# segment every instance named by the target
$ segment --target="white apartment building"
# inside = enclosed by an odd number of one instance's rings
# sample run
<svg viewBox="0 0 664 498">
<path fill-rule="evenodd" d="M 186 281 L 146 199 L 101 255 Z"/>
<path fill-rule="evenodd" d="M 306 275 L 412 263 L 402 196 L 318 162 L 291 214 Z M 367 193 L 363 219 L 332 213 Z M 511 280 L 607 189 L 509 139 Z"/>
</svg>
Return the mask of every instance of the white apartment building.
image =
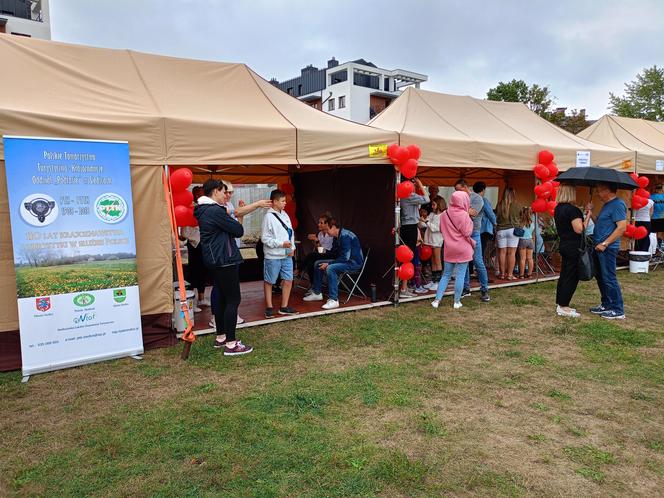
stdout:
<svg viewBox="0 0 664 498">
<path fill-rule="evenodd" d="M 399 96 L 405 87 L 413 85 L 417 88 L 429 79 L 426 75 L 401 69 L 390 70 L 379 68 L 372 63 L 361 59 L 341 64 L 334 58 L 328 61 L 326 68 L 319 69 L 310 65 L 302 69 L 301 76 L 281 82 L 272 78 L 271 83 L 293 96 L 316 108 L 336 116 L 360 123 L 366 123 Z"/>
<path fill-rule="evenodd" d="M 51 35 L 49 5 L 49 0 L 0 0 L 0 33 L 4 33 L 12 35 L 32 37 L 42 39 L 51 40 Z"/>
</svg>

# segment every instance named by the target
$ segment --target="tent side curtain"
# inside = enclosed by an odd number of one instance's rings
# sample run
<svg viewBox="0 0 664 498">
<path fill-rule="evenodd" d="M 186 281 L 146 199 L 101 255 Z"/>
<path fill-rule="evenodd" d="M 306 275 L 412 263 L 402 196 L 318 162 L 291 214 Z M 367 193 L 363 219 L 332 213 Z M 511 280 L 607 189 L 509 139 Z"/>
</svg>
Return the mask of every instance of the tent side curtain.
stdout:
<svg viewBox="0 0 664 498">
<path fill-rule="evenodd" d="M 594 143 L 569 133 L 548 122 L 531 111 L 524 104 L 488 101 L 471 97 L 449 95 L 417 89 L 410 87 L 393 103 L 369 123 L 373 126 L 399 132 L 402 145 L 414 143 L 420 146 L 422 153 L 420 161 L 421 166 L 441 167 L 494 168 L 510 170 L 531 170 L 537 161 L 537 155 L 540 150 L 547 149 L 554 153 L 559 169 L 563 170 L 576 166 L 576 151 L 590 151 L 592 164 L 621 169 L 627 161 L 634 159 L 634 153 L 624 148 L 611 147 Z"/>
<path fill-rule="evenodd" d="M 636 171 L 640 174 L 664 174 L 664 123 L 640 119 L 619 117 L 610 115 L 606 115 L 581 132 L 577 136 L 603 144 L 614 146 L 621 146 L 634 151 L 636 155 L 635 162 Z"/>
<path fill-rule="evenodd" d="M 171 243 L 172 239 L 162 184 L 162 169 L 151 166 L 132 166 L 131 170 L 137 256 L 137 265 L 142 315 L 147 315 L 173 312 Z M 0 293 L 5 299 L 0 300 L 0 333 L 18 329 L 18 313 L 16 299 L 9 299 L 8 296 L 16 296 L 16 277 L 14 265 L 5 169 L 5 162 L 0 160 Z"/>
</svg>

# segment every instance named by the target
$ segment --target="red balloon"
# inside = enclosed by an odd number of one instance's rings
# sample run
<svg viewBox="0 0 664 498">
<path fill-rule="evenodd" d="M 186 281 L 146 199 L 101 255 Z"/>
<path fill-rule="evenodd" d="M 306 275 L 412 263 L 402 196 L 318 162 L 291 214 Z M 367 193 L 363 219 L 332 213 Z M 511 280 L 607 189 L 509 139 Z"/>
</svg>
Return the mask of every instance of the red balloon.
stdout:
<svg viewBox="0 0 664 498">
<path fill-rule="evenodd" d="M 412 144 L 407 146 L 407 149 L 409 153 L 409 157 L 417 161 L 421 156 L 421 152 L 420 147 L 414 144 Z"/>
<path fill-rule="evenodd" d="M 554 156 L 550 151 L 546 150 L 543 150 L 539 152 L 538 156 L 538 160 L 540 164 L 547 165 L 553 161 L 554 157 Z"/>
<path fill-rule="evenodd" d="M 408 262 L 401 265 L 398 270 L 398 275 L 401 280 L 409 280 L 413 278 L 415 271 L 413 263 Z"/>
<path fill-rule="evenodd" d="M 546 166 L 549 171 L 549 177 L 552 179 L 558 176 L 559 172 L 559 171 L 555 162 L 552 162 Z"/>
<path fill-rule="evenodd" d="M 393 156 L 394 158 L 395 153 L 399 146 L 397 143 L 391 143 L 387 148 L 387 157 L 391 159 Z"/>
<path fill-rule="evenodd" d="M 624 236 L 629 238 L 633 238 L 636 230 L 636 226 L 632 224 L 627 224 L 626 229 L 624 233 Z"/>
<path fill-rule="evenodd" d="M 397 260 L 401 263 L 405 263 L 409 262 L 413 259 L 414 255 L 412 250 L 406 245 L 402 244 L 396 248 L 395 252 L 395 256 Z"/>
<path fill-rule="evenodd" d="M 638 184 L 639 175 L 636 173 L 630 173 L 630 175 L 629 176 Z"/>
<path fill-rule="evenodd" d="M 554 188 L 556 188 L 560 186 L 560 182 L 558 181 L 553 180 L 550 182 Z"/>
<path fill-rule="evenodd" d="M 642 189 L 645 189 L 649 184 L 649 178 L 645 176 L 639 176 L 637 180 L 636 180 L 639 185 Z"/>
<path fill-rule="evenodd" d="M 637 241 L 638 240 L 642 239 L 648 236 L 648 231 L 646 227 L 642 226 L 637 226 L 634 233 L 634 237 Z"/>
<path fill-rule="evenodd" d="M 191 206 L 194 200 L 192 191 L 187 190 L 172 193 L 173 203 L 176 207 L 179 205 L 187 207 Z"/>
<path fill-rule="evenodd" d="M 534 167 L 534 173 L 536 177 L 543 181 L 547 181 L 550 175 L 549 170 L 546 166 L 542 164 L 539 164 Z"/>
<path fill-rule="evenodd" d="M 551 193 L 551 195 L 550 199 L 552 200 L 556 200 L 558 191 L 558 188 L 556 187 L 554 187 Z"/>
<path fill-rule="evenodd" d="M 403 176 L 408 179 L 412 179 L 416 176 L 418 164 L 416 159 L 411 158 L 406 161 L 400 166 L 400 171 Z"/>
<path fill-rule="evenodd" d="M 539 198 L 549 198 L 553 189 L 552 185 L 548 182 L 543 183 L 534 187 L 534 191 L 535 195 Z"/>
<path fill-rule="evenodd" d="M 397 185 L 396 192 L 397 190 L 397 197 L 400 199 L 404 199 L 408 197 L 413 193 L 415 189 L 414 185 L 411 181 L 407 180 Z"/>
<path fill-rule="evenodd" d="M 537 213 L 541 213 L 546 211 L 548 206 L 547 205 L 547 201 L 544 199 L 539 198 L 537 199 L 531 203 L 531 208 L 533 212 Z"/>
<path fill-rule="evenodd" d="M 189 219 L 193 211 L 188 207 L 180 205 L 176 205 L 174 208 L 174 212 L 177 226 L 188 226 Z"/>
<path fill-rule="evenodd" d="M 392 157 L 390 157 L 391 162 L 396 165 L 401 165 L 409 159 L 410 155 L 408 149 L 405 147 L 400 146 L 396 149 L 395 149 Z"/>
<path fill-rule="evenodd" d="M 649 199 L 651 194 L 646 190 L 644 188 L 640 188 L 635 191 L 635 195 L 637 195 L 646 199 Z M 644 177 L 640 177 L 640 179 L 642 178 Z"/>
<path fill-rule="evenodd" d="M 295 188 L 293 184 L 289 183 L 284 183 L 280 185 L 279 184 L 279 189 L 283 191 L 286 195 L 293 195 L 295 191 Z"/>
<path fill-rule="evenodd" d="M 647 199 L 638 195 L 634 194 L 632 198 L 632 208 L 636 210 L 640 209 L 646 206 L 647 204 Z"/>
<path fill-rule="evenodd" d="M 188 218 L 183 226 L 189 226 L 193 227 L 198 226 L 198 222 L 196 218 L 193 213 L 193 209 L 192 209 L 189 214 Z"/>
<path fill-rule="evenodd" d="M 287 202 L 284 209 L 289 216 L 290 218 L 294 218 L 296 211 L 296 203 L 293 201 L 289 202 Z"/>
<path fill-rule="evenodd" d="M 431 246 L 426 245 L 422 245 L 421 247 L 420 245 L 420 260 L 423 261 L 427 261 L 432 258 L 433 251 Z"/>
<path fill-rule="evenodd" d="M 172 172 L 169 179 L 172 192 L 181 192 L 187 189 L 191 184 L 193 180 L 193 174 L 191 170 L 187 168 L 181 168 Z"/>
</svg>

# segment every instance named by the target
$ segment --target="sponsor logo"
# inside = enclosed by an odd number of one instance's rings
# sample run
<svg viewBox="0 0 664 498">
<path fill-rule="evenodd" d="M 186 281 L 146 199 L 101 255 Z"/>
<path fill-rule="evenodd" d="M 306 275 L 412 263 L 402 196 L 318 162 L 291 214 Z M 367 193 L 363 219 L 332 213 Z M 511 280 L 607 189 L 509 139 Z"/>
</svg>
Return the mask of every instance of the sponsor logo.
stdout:
<svg viewBox="0 0 664 498">
<path fill-rule="evenodd" d="M 116 303 L 123 303 L 126 299 L 126 289 L 116 289 L 114 290 L 113 291 L 113 298 Z"/>
<path fill-rule="evenodd" d="M 73 321 L 75 324 L 87 322 L 91 321 L 95 319 L 96 315 L 95 313 L 86 313 L 73 317 Z"/>
<path fill-rule="evenodd" d="M 58 206 L 55 200 L 49 195 L 41 193 L 35 193 L 29 195 L 22 200 L 20 207 L 20 214 L 24 221 L 30 225 L 38 227 L 46 226 L 52 223 L 57 219 L 59 212 Z"/>
<path fill-rule="evenodd" d="M 120 195 L 113 193 L 104 193 L 97 198 L 94 205 L 94 211 L 97 218 L 106 223 L 113 224 L 118 223 L 124 219 L 128 211 L 127 203 Z"/>
<path fill-rule="evenodd" d="M 95 302 L 95 298 L 92 294 L 86 293 L 82 293 L 84 294 L 79 294 L 73 298 L 74 304 L 79 307 L 86 307 L 91 305 Z"/>
<path fill-rule="evenodd" d="M 36 309 L 41 312 L 45 312 L 51 309 L 51 302 L 50 297 L 38 297 L 40 298 L 36 298 Z"/>
</svg>

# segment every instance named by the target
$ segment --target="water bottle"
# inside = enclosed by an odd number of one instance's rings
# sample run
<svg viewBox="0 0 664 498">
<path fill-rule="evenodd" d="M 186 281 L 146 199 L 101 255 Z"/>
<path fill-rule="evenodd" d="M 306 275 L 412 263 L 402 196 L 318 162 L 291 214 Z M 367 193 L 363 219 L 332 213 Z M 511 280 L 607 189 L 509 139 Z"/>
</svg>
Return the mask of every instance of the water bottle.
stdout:
<svg viewBox="0 0 664 498">
<path fill-rule="evenodd" d="M 370 287 L 370 298 L 372 303 L 378 302 L 377 301 L 376 285 L 373 282 Z"/>
</svg>

